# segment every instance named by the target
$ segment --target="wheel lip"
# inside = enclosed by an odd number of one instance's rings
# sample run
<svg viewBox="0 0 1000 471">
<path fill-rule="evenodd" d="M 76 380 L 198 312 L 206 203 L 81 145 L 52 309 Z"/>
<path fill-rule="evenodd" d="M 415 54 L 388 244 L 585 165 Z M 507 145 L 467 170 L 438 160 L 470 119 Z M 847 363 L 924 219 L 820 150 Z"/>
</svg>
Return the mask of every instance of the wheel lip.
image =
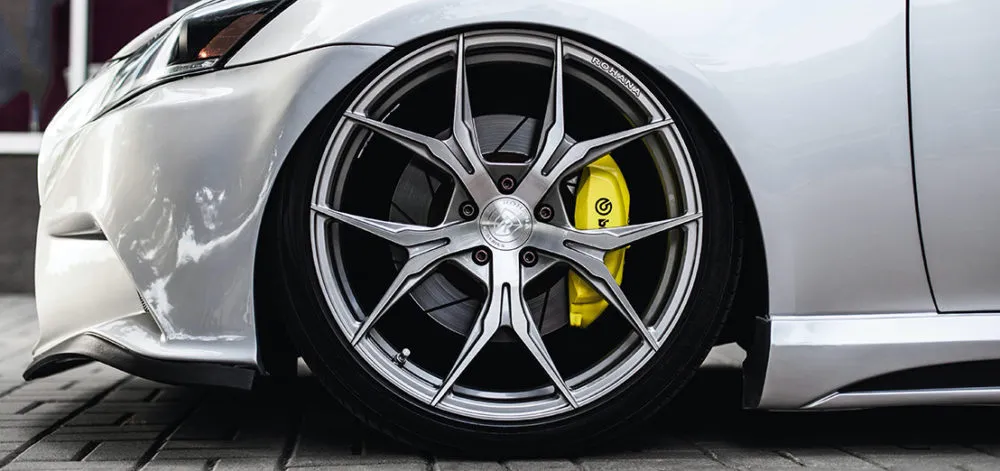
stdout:
<svg viewBox="0 0 1000 471">
<path fill-rule="evenodd" d="M 474 390 L 455 385 L 452 394 L 446 395 L 436 409 L 463 417 L 502 422 L 533 420 L 557 416 L 575 410 L 559 396 L 553 385 L 515 393 Z M 326 306 L 344 338 L 349 339 L 360 324 L 354 313 L 362 312 L 356 301 L 339 282 L 345 275 L 342 263 L 330 263 L 338 250 L 339 231 L 332 229 L 315 213 L 310 219 L 310 237 L 314 265 Z M 647 365 L 655 354 L 647 345 L 635 346 L 631 336 L 603 360 L 583 371 L 604 371 L 589 378 L 582 374 L 566 379 L 581 407 L 589 405 L 615 391 Z M 654 298 L 661 298 L 658 321 L 652 327 L 661 345 L 668 340 L 688 303 L 700 265 L 703 242 L 703 221 L 697 221 L 685 228 L 673 293 L 665 293 L 667 282 L 662 282 Z M 353 350 L 374 372 L 410 397 L 428 406 L 442 379 L 409 363 L 401 368 L 391 361 L 397 351 L 374 329 Z M 353 100 L 347 111 L 364 111 L 383 98 L 381 90 L 397 90 L 400 80 L 409 80 L 414 59 L 427 55 L 437 57 L 453 55 L 455 35 L 431 43 L 412 52 L 395 62 L 371 81 Z M 687 190 L 675 193 L 684 197 L 683 207 L 690 211 L 702 212 L 701 192 L 693 161 L 676 122 L 656 134 L 660 136 L 679 185 Z M 340 118 L 329 140 L 320 163 L 312 194 L 312 203 L 332 201 L 333 189 L 342 187 L 341 161 L 345 148 L 354 132 L 356 124 Z M 520 29 L 495 29 L 465 33 L 467 46 L 471 49 L 484 44 L 509 43 L 551 51 L 556 35 Z M 617 62 L 578 42 L 563 38 L 567 55 L 587 64 L 585 57 L 598 58 L 621 71 L 628 71 Z M 629 77 L 641 92 L 637 105 L 665 119 L 671 117 L 663 104 L 655 98 L 646 85 L 634 77 Z M 411 378 L 400 378 L 399 371 L 405 371 Z M 533 400 L 515 404 L 510 402 L 529 398 Z M 611 367 L 624 354 L 625 360 Z M 473 399 L 471 392 L 480 396 Z"/>
</svg>

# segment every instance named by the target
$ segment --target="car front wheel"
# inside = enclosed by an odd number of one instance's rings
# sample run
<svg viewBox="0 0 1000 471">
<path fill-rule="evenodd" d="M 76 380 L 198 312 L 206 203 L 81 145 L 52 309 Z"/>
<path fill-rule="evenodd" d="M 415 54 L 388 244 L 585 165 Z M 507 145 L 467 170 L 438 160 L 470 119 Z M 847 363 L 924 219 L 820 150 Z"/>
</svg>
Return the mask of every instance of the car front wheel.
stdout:
<svg viewBox="0 0 1000 471">
<path fill-rule="evenodd" d="M 398 52 L 336 108 L 335 118 L 317 130 L 314 144 L 293 156 L 277 187 L 282 196 L 277 232 L 281 273 L 292 309 L 288 327 L 307 364 L 329 390 L 363 421 L 401 440 L 435 452 L 482 455 L 534 455 L 583 450 L 638 423 L 664 405 L 696 370 L 720 331 L 732 294 L 739 254 L 729 182 L 724 163 L 703 142 L 695 122 L 656 82 L 576 39 L 525 30 L 489 30 L 458 34 Z"/>
</svg>

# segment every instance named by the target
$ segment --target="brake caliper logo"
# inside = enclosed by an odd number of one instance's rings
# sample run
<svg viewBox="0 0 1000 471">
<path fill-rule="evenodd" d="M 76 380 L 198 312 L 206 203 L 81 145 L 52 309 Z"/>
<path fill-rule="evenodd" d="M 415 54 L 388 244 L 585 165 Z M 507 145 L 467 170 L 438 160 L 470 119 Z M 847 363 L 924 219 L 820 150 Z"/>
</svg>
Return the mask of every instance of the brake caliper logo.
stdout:
<svg viewBox="0 0 1000 471">
<path fill-rule="evenodd" d="M 601 197 L 603 198 L 599 198 L 595 204 L 595 209 L 599 215 L 605 216 L 611 213 L 613 209 L 613 205 L 611 201 L 607 198 Z"/>
</svg>

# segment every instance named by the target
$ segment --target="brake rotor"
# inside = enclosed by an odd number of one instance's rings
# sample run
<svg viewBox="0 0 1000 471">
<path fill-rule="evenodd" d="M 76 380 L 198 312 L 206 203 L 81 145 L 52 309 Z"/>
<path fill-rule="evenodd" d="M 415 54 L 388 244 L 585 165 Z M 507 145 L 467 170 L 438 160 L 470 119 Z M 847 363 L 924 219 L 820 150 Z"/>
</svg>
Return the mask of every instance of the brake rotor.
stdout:
<svg viewBox="0 0 1000 471">
<path fill-rule="evenodd" d="M 470 331 L 481 307 L 482 289 L 476 285 L 470 285 L 467 280 L 456 268 L 444 266 L 409 293 L 413 301 L 434 320 L 446 328 L 463 336 Z M 505 173 L 516 174 L 531 157 L 533 140 L 538 134 L 538 120 L 521 116 L 501 114 L 480 116 L 475 119 L 480 146 L 489 166 L 494 168 L 507 167 Z M 437 221 L 450 202 L 450 184 L 441 180 L 433 173 L 411 162 L 402 173 L 392 197 L 389 219 L 394 222 L 422 225 L 430 225 L 432 221 Z M 568 324 L 567 274 L 563 271 L 529 286 L 531 296 L 527 296 L 529 308 L 543 336 Z M 398 269 L 406 259 L 407 251 L 393 247 L 392 255 Z M 512 341 L 513 337 L 504 331 L 495 337 L 495 341 Z"/>
</svg>

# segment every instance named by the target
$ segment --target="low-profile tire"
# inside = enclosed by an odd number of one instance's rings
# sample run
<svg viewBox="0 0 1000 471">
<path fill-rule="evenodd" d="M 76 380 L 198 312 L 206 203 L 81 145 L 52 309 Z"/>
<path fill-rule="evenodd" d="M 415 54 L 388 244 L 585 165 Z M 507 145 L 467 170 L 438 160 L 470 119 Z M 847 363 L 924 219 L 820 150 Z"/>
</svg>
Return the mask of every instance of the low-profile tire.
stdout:
<svg viewBox="0 0 1000 471">
<path fill-rule="evenodd" d="M 331 106 L 331 116 L 316 124 L 284 168 L 273 193 L 265 227 L 276 235 L 275 268 L 288 304 L 288 330 L 307 364 L 327 389 L 360 420 L 394 438 L 424 450 L 447 454 L 506 457 L 568 453 L 580 454 L 631 429 L 669 402 L 699 367 L 721 331 L 736 285 L 742 248 L 725 159 L 713 150 L 698 114 L 679 105 L 683 101 L 676 92 L 636 70 L 625 71 L 623 56 L 614 61 L 577 41 L 529 31 L 486 31 L 450 37 L 397 52 L 348 96 Z M 462 65 L 464 56 L 481 58 L 477 63 L 470 59 L 467 83 L 473 103 L 477 103 L 476 85 L 487 83 L 472 71 L 489 67 L 489 44 L 505 43 L 505 53 L 521 38 L 533 45 L 547 41 L 565 56 L 566 77 L 615 77 L 607 68 L 623 72 L 617 78 L 624 96 L 639 94 L 655 103 L 672 122 L 669 131 L 647 137 L 645 147 L 655 154 L 653 141 L 664 139 L 666 152 L 691 178 L 700 212 L 696 230 L 689 226 L 675 239 L 665 239 L 671 244 L 697 236 L 696 252 L 687 285 L 677 287 L 682 267 L 655 282 L 675 290 L 660 297 L 673 301 L 676 290 L 686 289 L 674 303 L 651 304 L 644 318 L 663 328 L 655 333 L 658 349 L 637 360 L 639 365 L 613 387 L 574 408 L 551 413 L 537 412 L 532 418 L 486 418 L 470 406 L 468 415 L 437 405 L 401 388 L 398 381 L 384 371 L 392 362 L 374 363 L 370 358 L 373 346 L 364 355 L 353 343 L 350 318 L 361 323 L 374 302 L 347 295 L 358 290 L 347 274 L 331 275 L 316 267 L 330 259 L 358 257 L 352 244 L 362 236 L 341 233 L 346 212 L 316 213 L 317 199 L 325 201 L 322 175 L 337 159 L 338 148 L 350 149 L 347 140 L 369 138 L 363 148 L 380 146 L 366 132 L 372 129 L 344 117 L 362 104 L 378 103 L 370 94 L 401 100 L 401 92 L 372 90 L 382 78 L 431 48 L 452 46 Z M 404 172 L 385 164 L 385 186 L 371 180 L 367 186 L 374 195 L 380 186 L 395 187 Z M 628 261 L 622 288 L 656 277 L 649 273 L 628 272 Z M 318 227 L 330 231 L 330 254 L 316 248 Z M 660 198 L 635 187 L 632 194 L 633 205 Z M 630 334 L 625 323 L 624 337 L 637 349 L 645 348 L 638 331 Z M 536 117 L 542 131 L 552 122 L 552 107 Z M 495 376 L 517 375 L 501 364 L 492 364 Z M 589 64 L 572 58 L 572 52 L 595 53 Z M 678 307 L 671 319 L 656 321 L 669 306 Z M 399 248 L 387 256 L 400 269 Z M 366 272 L 360 276 L 366 285 L 379 283 Z M 337 261 L 340 272 L 352 270 L 349 264 Z M 539 138 L 531 147 L 530 155 L 543 146 Z M 453 139 L 454 133 L 443 132 L 436 139 Z M 350 300 L 345 304 L 330 303 L 331 297 Z M 341 312 L 353 304 L 362 313 Z M 450 64 L 456 84 L 464 83 Z M 486 125 L 479 114 L 473 128 Z M 600 319 L 618 317 L 610 309 Z M 447 336 L 457 334 L 433 323 Z M 381 260 L 381 252 L 372 251 L 372 260 Z M 552 388 L 551 396 L 559 399 L 559 388 Z M 549 344 L 552 333 L 541 330 Z M 340 199 L 339 208 L 353 206 Z M 390 311 L 385 317 L 407 315 Z M 555 79 L 544 88 L 554 90 Z M 453 109 L 446 101 L 446 116 Z M 573 329 L 563 324 L 556 331 Z M 421 69 L 421 77 L 434 75 Z M 404 297 L 408 307 L 415 301 Z M 385 116 L 370 116 L 390 122 Z M 429 61 L 435 67 L 449 67 Z"/>
</svg>

